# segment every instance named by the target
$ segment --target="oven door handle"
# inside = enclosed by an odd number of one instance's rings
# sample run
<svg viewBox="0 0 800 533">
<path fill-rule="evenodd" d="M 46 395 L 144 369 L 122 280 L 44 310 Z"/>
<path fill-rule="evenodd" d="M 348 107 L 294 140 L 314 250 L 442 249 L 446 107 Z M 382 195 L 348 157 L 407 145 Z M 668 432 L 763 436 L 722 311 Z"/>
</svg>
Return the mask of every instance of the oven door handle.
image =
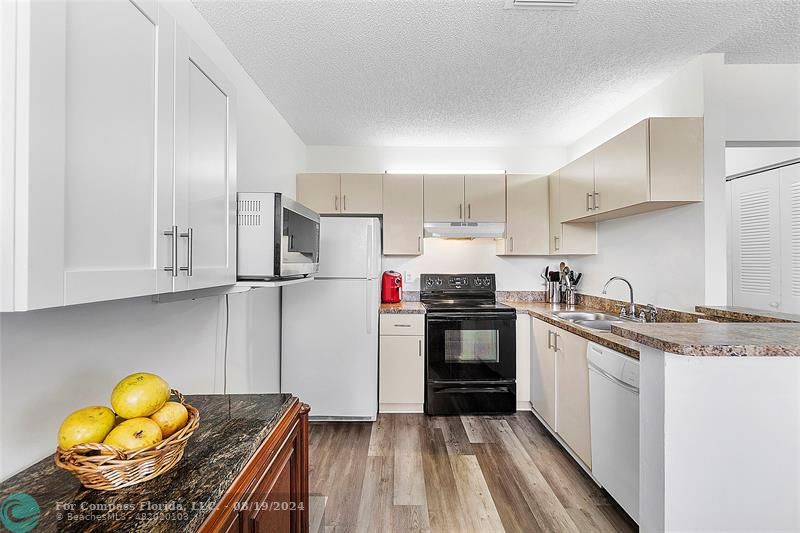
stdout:
<svg viewBox="0 0 800 533">
<path fill-rule="evenodd" d="M 452 387 L 448 387 L 435 390 L 434 393 L 443 393 L 452 394 L 454 393 L 463 394 L 479 392 L 501 392 L 506 393 L 511 391 L 510 387 L 506 386 L 484 387 L 456 386 Z"/>
<path fill-rule="evenodd" d="M 492 320 L 516 320 L 516 312 L 512 313 L 488 313 L 482 312 L 480 313 L 455 313 L 444 315 L 439 315 L 435 316 L 427 315 L 427 321 L 431 323 L 450 322 L 456 319 Z"/>
</svg>

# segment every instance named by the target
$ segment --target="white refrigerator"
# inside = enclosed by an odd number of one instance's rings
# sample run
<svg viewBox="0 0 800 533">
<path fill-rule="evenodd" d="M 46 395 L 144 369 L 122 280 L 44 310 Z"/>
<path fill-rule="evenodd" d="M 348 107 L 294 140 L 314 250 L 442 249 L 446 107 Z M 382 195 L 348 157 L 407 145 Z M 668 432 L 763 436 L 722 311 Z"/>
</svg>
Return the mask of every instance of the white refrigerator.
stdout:
<svg viewBox="0 0 800 533">
<path fill-rule="evenodd" d="M 376 420 L 378 404 L 378 318 L 380 302 L 381 227 L 379 218 L 322 217 L 320 231 L 320 267 L 314 281 L 283 287 L 282 303 L 281 392 L 291 393 L 311 406 L 310 416 L 315 419 L 336 420 Z"/>
</svg>

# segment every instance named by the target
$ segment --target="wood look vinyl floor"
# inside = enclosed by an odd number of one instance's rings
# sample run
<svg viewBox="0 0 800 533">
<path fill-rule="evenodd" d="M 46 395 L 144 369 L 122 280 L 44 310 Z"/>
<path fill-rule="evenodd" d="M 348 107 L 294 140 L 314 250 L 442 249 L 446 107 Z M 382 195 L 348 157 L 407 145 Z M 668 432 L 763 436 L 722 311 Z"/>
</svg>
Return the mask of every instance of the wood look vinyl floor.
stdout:
<svg viewBox="0 0 800 533">
<path fill-rule="evenodd" d="M 429 417 L 422 415 L 380 415 L 376 423 L 312 423 L 310 431 L 310 520 L 312 533 L 369 532 L 444 532 L 448 533 L 487 532 L 620 532 L 637 531 L 636 525 L 583 471 L 531 413 L 520 412 L 514 415 L 498 417 Z"/>
</svg>

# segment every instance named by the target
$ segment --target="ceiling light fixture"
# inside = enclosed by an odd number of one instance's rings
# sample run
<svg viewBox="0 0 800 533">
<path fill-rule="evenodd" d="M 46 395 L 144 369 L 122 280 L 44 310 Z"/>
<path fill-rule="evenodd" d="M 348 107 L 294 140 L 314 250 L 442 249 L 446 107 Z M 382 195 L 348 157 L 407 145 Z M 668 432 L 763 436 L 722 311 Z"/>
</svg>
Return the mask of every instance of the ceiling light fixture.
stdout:
<svg viewBox="0 0 800 533">
<path fill-rule="evenodd" d="M 505 9 L 530 8 L 573 8 L 577 6 L 579 0 L 505 0 Z"/>
</svg>

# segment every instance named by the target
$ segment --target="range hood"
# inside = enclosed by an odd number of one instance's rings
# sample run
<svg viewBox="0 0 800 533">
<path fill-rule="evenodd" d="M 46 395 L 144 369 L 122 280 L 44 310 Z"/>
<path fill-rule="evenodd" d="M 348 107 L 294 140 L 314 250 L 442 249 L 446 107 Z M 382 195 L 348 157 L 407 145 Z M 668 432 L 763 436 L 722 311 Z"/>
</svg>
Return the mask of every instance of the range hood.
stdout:
<svg viewBox="0 0 800 533">
<path fill-rule="evenodd" d="M 493 239 L 505 237 L 505 223 L 458 222 L 424 223 L 424 233 L 425 237 L 445 238 L 466 238 L 470 239 L 479 238 L 488 238 Z"/>
</svg>

